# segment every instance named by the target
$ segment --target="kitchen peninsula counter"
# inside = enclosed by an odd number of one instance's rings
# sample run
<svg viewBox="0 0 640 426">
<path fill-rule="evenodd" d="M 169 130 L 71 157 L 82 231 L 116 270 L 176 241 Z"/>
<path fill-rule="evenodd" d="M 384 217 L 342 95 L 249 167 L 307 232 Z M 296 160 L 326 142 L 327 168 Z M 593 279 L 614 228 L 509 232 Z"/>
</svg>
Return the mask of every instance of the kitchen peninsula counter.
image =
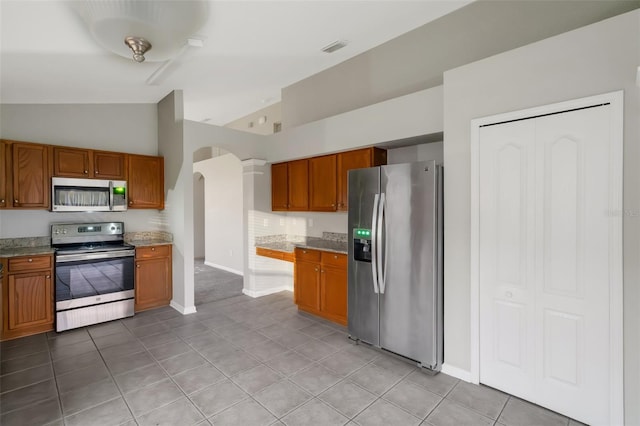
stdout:
<svg viewBox="0 0 640 426">
<path fill-rule="evenodd" d="M 348 246 L 346 234 L 326 233 L 325 231 L 322 238 L 318 237 L 293 236 L 281 235 L 265 236 L 256 238 L 255 246 L 258 253 L 262 249 L 270 251 L 281 252 L 286 255 L 292 255 L 296 248 L 311 249 L 343 254 L 347 254 L 348 250 Z"/>
</svg>

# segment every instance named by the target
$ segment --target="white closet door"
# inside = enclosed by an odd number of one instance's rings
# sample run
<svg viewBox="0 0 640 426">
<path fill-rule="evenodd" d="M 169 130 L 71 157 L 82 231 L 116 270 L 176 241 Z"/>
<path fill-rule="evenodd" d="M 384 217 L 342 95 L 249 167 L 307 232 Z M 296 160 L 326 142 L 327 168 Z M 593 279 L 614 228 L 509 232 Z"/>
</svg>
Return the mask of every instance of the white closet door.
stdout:
<svg viewBox="0 0 640 426">
<path fill-rule="evenodd" d="M 480 381 L 589 424 L 606 424 L 609 420 L 609 280 L 608 169 L 611 132 L 610 106 L 602 106 L 482 128 L 480 139 Z"/>
<path fill-rule="evenodd" d="M 539 176 L 536 180 L 536 307 L 535 312 L 536 338 L 537 403 L 591 424 L 607 424 L 609 420 L 609 333 L 609 220 L 608 209 L 610 125 L 610 106 L 602 106 L 543 117 L 536 120 L 536 169 Z"/>
<path fill-rule="evenodd" d="M 535 397 L 534 314 L 535 287 L 533 270 L 534 242 L 534 162 L 534 120 L 526 120 L 481 128 L 480 147 L 480 304 L 480 330 L 481 382 L 529 400 Z"/>
</svg>

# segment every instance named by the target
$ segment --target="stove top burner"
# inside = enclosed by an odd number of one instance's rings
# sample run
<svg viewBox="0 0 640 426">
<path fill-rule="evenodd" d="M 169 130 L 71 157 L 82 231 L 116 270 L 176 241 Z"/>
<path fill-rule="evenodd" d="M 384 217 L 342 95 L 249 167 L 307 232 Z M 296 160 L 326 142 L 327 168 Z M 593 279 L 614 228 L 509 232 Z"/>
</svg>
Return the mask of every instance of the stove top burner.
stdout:
<svg viewBox="0 0 640 426">
<path fill-rule="evenodd" d="M 92 253 L 95 252 L 103 252 L 123 250 L 132 250 L 135 248 L 128 244 L 121 242 L 90 242 L 92 243 L 73 244 L 56 247 L 56 254 Z"/>
</svg>

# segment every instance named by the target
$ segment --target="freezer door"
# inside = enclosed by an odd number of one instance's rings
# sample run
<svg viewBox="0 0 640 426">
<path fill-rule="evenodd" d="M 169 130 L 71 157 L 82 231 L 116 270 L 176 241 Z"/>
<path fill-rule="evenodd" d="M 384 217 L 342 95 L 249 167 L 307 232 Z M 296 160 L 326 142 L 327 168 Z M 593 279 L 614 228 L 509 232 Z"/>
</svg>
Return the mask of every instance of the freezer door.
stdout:
<svg viewBox="0 0 640 426">
<path fill-rule="evenodd" d="M 371 262 L 355 260 L 353 229 L 373 230 L 374 202 L 379 189 L 379 177 L 380 169 L 376 167 L 349 171 L 348 176 L 348 251 L 349 255 L 348 268 L 348 332 L 352 338 L 361 340 L 379 347 L 379 307 L 378 294 L 374 289 L 374 285 Z"/>
<path fill-rule="evenodd" d="M 383 260 L 380 301 L 380 347 L 419 362 L 426 368 L 440 369 L 438 354 L 440 350 L 439 331 L 442 326 L 438 308 L 440 295 L 438 276 L 437 188 L 436 167 L 434 162 L 381 166 L 381 196 L 384 200 L 383 207 Z"/>
</svg>

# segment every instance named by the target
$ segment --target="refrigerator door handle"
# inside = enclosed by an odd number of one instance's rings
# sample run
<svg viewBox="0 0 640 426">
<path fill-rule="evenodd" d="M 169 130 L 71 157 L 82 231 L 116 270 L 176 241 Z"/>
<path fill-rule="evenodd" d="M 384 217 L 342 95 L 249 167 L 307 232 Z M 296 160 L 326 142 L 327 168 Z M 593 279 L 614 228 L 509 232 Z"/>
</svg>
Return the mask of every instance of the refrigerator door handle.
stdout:
<svg viewBox="0 0 640 426">
<path fill-rule="evenodd" d="M 372 236 L 371 241 L 372 259 L 371 264 L 373 281 L 374 293 L 379 294 L 378 279 L 378 270 L 377 257 L 378 248 L 376 238 L 377 235 L 376 226 L 378 218 L 378 209 L 380 198 L 380 194 L 375 194 L 374 199 L 372 213 Z"/>
<path fill-rule="evenodd" d="M 384 251 L 382 242 L 383 238 L 383 226 L 385 211 L 386 198 L 385 193 L 381 193 L 378 205 L 378 211 L 376 236 L 377 240 L 376 244 L 377 248 L 376 254 L 377 256 L 377 266 L 379 279 L 378 280 L 381 295 L 384 294 L 386 285 L 385 281 L 386 277 L 386 260 L 389 256 L 386 256 L 386 242 L 387 238 L 384 238 L 385 242 Z"/>
</svg>

